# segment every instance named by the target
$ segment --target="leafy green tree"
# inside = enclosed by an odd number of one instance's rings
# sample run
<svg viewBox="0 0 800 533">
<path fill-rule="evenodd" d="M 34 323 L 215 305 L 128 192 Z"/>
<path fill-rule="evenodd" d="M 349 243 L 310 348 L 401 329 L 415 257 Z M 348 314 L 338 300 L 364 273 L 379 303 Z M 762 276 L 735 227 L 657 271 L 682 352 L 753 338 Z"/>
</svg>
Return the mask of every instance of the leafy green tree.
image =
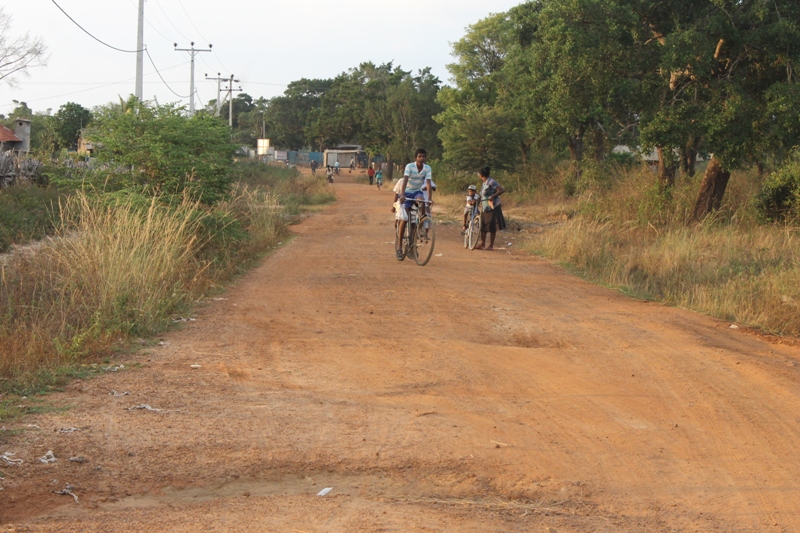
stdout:
<svg viewBox="0 0 800 533">
<path fill-rule="evenodd" d="M 519 141 L 524 133 L 521 127 L 513 127 L 514 122 L 518 122 L 513 115 L 499 107 L 475 103 L 453 105 L 436 117 L 445 126 L 439 133 L 445 150 L 445 160 L 458 169 L 475 171 L 487 165 L 497 169 L 512 169 L 519 157 Z"/>
<path fill-rule="evenodd" d="M 89 134 L 98 147 L 98 159 L 130 168 L 131 187 L 144 192 L 163 195 L 180 195 L 187 191 L 205 203 L 212 204 L 222 199 L 228 194 L 232 180 L 230 172 L 234 150 L 227 124 L 218 118 L 201 112 L 190 118 L 181 109 L 171 106 L 148 106 L 134 98 L 123 112 L 119 106 L 109 106 L 98 110 Z"/>
<path fill-rule="evenodd" d="M 71 102 L 62 105 L 53 117 L 53 127 L 61 147 L 69 149 L 76 149 L 81 130 L 91 122 L 92 114 L 90 110 L 84 108 L 79 104 Z"/>
</svg>

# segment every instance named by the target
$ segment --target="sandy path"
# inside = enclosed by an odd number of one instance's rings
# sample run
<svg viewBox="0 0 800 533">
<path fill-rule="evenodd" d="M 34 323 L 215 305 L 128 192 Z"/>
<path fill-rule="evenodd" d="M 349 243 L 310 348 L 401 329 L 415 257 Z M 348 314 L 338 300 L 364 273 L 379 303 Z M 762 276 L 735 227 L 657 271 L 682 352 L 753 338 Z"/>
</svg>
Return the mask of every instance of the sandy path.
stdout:
<svg viewBox="0 0 800 533">
<path fill-rule="evenodd" d="M 336 185 L 339 202 L 295 227 L 296 237 L 216 300 L 201 307 L 195 321 L 165 336 L 166 343 L 125 359 L 127 370 L 76 383 L 50 399 L 67 410 L 30 417 L 6 429 L 24 428 L 18 435 L 0 432 L 0 453 L 12 452 L 25 461 L 21 466 L 1 466 L 0 521 L 12 530 L 75 531 L 467 531 L 649 532 L 654 531 L 800 531 L 800 350 L 773 344 L 694 313 L 631 300 L 616 292 L 585 283 L 538 259 L 521 253 L 464 251 L 456 226 L 440 227 L 435 258 L 424 268 L 392 258 L 391 192 L 343 182 Z M 53 494 L 69 482 L 79 499 Z M 51 465 L 37 462 L 48 449 L 59 459 Z M 164 411 L 124 410 L 143 403 Z M 315 496 L 324 487 L 334 487 L 326 497 Z M 80 429 L 69 434 L 53 431 L 63 427 Z M 111 389 L 130 395 L 109 396 Z"/>
</svg>

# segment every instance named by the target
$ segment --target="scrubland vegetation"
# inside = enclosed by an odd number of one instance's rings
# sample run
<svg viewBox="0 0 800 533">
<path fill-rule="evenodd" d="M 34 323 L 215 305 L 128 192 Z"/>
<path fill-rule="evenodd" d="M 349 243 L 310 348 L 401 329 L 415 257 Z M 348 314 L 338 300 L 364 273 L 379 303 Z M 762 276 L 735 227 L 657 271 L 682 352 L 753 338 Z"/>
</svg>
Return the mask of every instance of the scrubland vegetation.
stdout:
<svg viewBox="0 0 800 533">
<path fill-rule="evenodd" d="M 0 391 L 23 393 L 57 383 L 79 364 L 110 355 L 134 338 L 147 338 L 168 329 L 176 316 L 190 312 L 193 305 L 221 283 L 242 271 L 286 235 L 286 227 L 304 206 L 330 201 L 333 197 L 324 180 L 301 176 L 296 170 L 275 168 L 255 162 L 234 163 L 227 129 L 206 118 L 188 118 L 167 108 L 150 109 L 150 116 L 138 117 L 141 136 L 156 151 L 166 135 L 173 149 L 159 152 L 158 165 L 118 164 L 125 145 L 115 145 L 116 154 L 105 154 L 108 164 L 99 169 L 50 168 L 50 187 L 14 186 L 0 191 L 0 201 L 16 206 L 18 217 L 33 216 L 26 206 L 36 204 L 37 231 L 27 233 L 33 238 L 49 233 L 50 237 L 2 257 L 0 267 Z M 189 156 L 174 139 L 187 134 L 206 137 L 197 160 L 212 160 L 214 164 L 195 171 Z M 124 122 L 135 120 L 123 111 L 117 115 Z M 115 126 L 97 136 L 120 131 Z M 159 123 L 160 112 L 167 122 Z"/>
</svg>

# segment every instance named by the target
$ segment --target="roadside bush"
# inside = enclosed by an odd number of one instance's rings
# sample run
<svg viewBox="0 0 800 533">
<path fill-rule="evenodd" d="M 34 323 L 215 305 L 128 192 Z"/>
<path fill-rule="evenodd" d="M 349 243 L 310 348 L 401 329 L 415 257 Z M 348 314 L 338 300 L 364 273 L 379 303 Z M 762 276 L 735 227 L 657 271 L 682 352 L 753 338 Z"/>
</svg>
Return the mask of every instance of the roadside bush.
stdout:
<svg viewBox="0 0 800 533">
<path fill-rule="evenodd" d="M 25 184 L 17 184 L 0 190 L 0 253 L 7 251 L 12 244 L 19 244 L 34 240 L 40 239 L 54 231 L 54 216 L 58 218 L 59 206 L 59 200 L 65 195 L 54 188 L 48 188 Z"/>
<path fill-rule="evenodd" d="M 230 190 L 233 178 L 231 170 L 235 148 L 230 139 L 230 132 L 226 124 L 217 118 L 202 112 L 188 118 L 179 107 L 167 106 L 150 107 L 134 100 L 126 110 L 111 106 L 99 111 L 87 136 L 99 147 L 97 155 L 99 160 L 130 169 L 130 188 L 155 196 L 175 196 L 179 198 L 187 191 L 204 204 L 211 205 L 225 198 Z"/>
<path fill-rule="evenodd" d="M 797 219 L 800 214 L 800 160 L 796 157 L 769 176 L 756 198 L 755 203 L 760 220 L 764 222 L 780 222 L 789 219 Z"/>
</svg>

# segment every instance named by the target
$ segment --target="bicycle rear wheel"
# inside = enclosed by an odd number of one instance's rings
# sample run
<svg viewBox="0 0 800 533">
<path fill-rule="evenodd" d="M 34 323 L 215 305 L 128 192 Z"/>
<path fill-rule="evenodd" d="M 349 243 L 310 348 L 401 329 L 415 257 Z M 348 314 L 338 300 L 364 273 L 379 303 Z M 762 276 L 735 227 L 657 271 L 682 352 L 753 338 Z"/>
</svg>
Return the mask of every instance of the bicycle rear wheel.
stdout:
<svg viewBox="0 0 800 533">
<path fill-rule="evenodd" d="M 467 232 L 468 240 L 468 246 L 470 250 L 474 249 L 478 241 L 480 233 L 480 215 L 475 215 L 470 222 L 470 225 Z"/>
<path fill-rule="evenodd" d="M 432 256 L 435 243 L 435 228 L 433 218 L 425 215 L 415 229 L 416 234 L 412 248 L 415 260 L 418 265 L 423 266 L 427 264 Z"/>
</svg>

